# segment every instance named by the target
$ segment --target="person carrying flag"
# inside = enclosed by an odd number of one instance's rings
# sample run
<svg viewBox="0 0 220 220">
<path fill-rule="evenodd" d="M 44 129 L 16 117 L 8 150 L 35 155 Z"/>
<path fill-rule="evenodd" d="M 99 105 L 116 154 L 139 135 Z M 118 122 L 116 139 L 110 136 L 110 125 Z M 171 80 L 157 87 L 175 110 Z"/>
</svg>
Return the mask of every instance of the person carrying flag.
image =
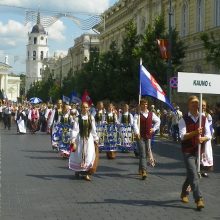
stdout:
<svg viewBox="0 0 220 220">
<path fill-rule="evenodd" d="M 198 175 L 196 163 L 201 161 L 197 161 L 198 159 L 198 145 L 202 143 L 202 151 L 204 146 L 204 144 L 211 139 L 211 135 L 208 121 L 206 117 L 202 114 L 201 121 L 201 127 L 199 127 L 199 99 L 195 96 L 190 96 L 188 100 L 188 113 L 184 115 L 182 119 L 180 119 L 179 124 L 179 130 L 181 142 L 184 161 L 186 168 L 186 178 L 182 186 L 181 199 L 183 203 L 189 203 L 188 195 L 189 193 L 188 188 L 191 187 L 193 194 L 194 199 L 198 210 L 204 209 L 204 201 L 200 190 L 199 181 L 199 175 Z"/>
<path fill-rule="evenodd" d="M 145 180 L 148 174 L 147 169 L 147 155 L 150 159 L 154 159 L 152 157 L 151 146 L 151 142 L 152 136 L 155 131 L 159 129 L 160 125 L 160 118 L 154 113 L 149 111 L 148 108 L 148 101 L 145 99 L 141 99 L 140 102 L 140 114 L 141 115 L 137 114 L 134 116 L 134 132 L 137 139 L 137 143 L 139 152 L 139 173 L 141 176 L 141 180 Z M 140 122 L 140 128 L 139 125 L 139 120 Z M 154 164 L 154 161 L 150 161 L 153 162 Z"/>
</svg>

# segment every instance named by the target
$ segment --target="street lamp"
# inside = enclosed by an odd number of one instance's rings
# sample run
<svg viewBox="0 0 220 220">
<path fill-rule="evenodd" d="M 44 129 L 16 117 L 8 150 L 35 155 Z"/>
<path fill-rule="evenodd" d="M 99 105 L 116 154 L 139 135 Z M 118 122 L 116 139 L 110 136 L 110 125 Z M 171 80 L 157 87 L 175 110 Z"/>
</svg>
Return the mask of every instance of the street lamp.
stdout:
<svg viewBox="0 0 220 220">
<path fill-rule="evenodd" d="M 169 51 L 168 64 L 167 80 L 167 84 L 168 88 L 167 89 L 168 93 L 168 97 L 171 103 L 171 94 L 170 79 L 172 72 L 171 74 L 172 68 L 172 27 L 171 23 L 172 13 L 172 0 L 169 0 L 169 42 L 168 46 L 169 44 L 168 51 Z"/>
</svg>

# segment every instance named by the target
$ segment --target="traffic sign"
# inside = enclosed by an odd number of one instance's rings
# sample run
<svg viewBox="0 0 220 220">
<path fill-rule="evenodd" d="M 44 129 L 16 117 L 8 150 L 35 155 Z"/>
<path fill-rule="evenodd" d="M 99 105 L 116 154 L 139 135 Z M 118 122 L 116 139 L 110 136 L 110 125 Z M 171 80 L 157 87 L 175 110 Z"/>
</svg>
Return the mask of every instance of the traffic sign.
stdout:
<svg viewBox="0 0 220 220">
<path fill-rule="evenodd" d="M 176 77 L 171 77 L 170 80 L 170 87 L 173 88 L 177 88 L 178 86 L 178 78 Z"/>
<path fill-rule="evenodd" d="M 197 93 L 216 94 L 220 94 L 219 84 L 220 80 L 220 75 L 214 74 L 194 73 L 182 72 L 178 72 L 178 92 L 184 92 Z"/>
</svg>

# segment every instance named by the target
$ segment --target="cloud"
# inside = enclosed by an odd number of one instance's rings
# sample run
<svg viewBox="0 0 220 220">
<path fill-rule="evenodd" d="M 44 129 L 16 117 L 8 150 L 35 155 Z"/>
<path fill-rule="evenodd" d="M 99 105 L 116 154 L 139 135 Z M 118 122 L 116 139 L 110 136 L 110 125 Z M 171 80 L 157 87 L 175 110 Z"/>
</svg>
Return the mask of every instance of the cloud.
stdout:
<svg viewBox="0 0 220 220">
<path fill-rule="evenodd" d="M 66 28 L 62 21 L 59 20 L 57 21 L 52 25 L 49 27 L 48 28 L 48 34 L 49 40 L 62 41 L 64 41 L 66 39 L 64 35 L 64 32 Z"/>
<path fill-rule="evenodd" d="M 0 22 L 0 49 L 10 49 L 17 46 L 17 45 L 21 43 L 25 44 L 25 41 L 27 41 L 27 38 L 28 26 L 25 26 L 21 23 L 17 21 L 13 20 L 8 20 L 8 22 L 4 24 L 5 23 Z"/>
<path fill-rule="evenodd" d="M 76 12 L 100 13 L 101 13 L 109 7 L 109 0 L 83 0 L 77 1 L 69 0 L 65 0 L 65 4 L 63 0 L 46 0 L 47 4 L 45 4 L 45 0 L 29 1 L 31 0 L 1 0 L 1 4 L 16 6 L 14 5 L 29 8 L 39 8 L 45 10 L 63 11 Z"/>
</svg>

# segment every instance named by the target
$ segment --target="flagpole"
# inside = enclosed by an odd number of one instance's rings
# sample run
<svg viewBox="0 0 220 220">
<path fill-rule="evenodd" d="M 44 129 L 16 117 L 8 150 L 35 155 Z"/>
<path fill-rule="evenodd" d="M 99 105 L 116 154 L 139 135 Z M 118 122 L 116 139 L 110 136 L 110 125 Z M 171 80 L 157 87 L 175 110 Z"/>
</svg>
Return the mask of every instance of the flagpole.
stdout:
<svg viewBox="0 0 220 220">
<path fill-rule="evenodd" d="M 139 90 L 138 105 L 138 126 L 140 132 L 140 107 L 141 93 L 141 79 L 140 75 L 142 63 L 142 58 L 140 58 L 139 74 Z"/>
<path fill-rule="evenodd" d="M 201 154 L 201 143 L 199 143 L 198 148 L 198 152 L 197 167 L 197 171 L 200 178 L 201 178 L 200 166 Z M 202 122 L 202 93 L 200 93 L 200 98 L 199 102 L 200 100 L 199 104 L 200 102 L 199 107 L 199 128 L 201 128 Z M 201 135 L 198 136 L 201 137 Z"/>
</svg>

